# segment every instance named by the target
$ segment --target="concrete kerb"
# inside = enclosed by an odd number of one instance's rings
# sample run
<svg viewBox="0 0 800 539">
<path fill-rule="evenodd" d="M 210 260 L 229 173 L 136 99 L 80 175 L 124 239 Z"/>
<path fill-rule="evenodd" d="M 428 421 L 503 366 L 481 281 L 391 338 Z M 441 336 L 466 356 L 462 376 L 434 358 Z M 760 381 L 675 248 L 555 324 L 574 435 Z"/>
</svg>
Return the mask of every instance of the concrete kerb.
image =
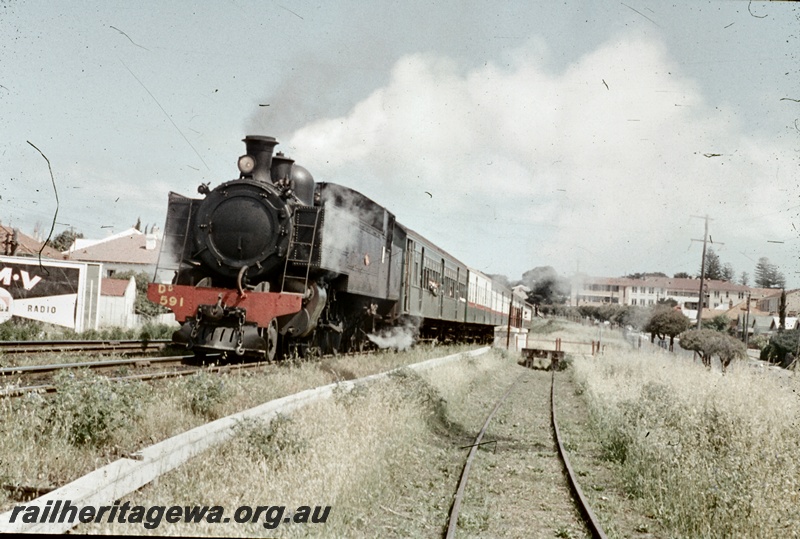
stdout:
<svg viewBox="0 0 800 539">
<path fill-rule="evenodd" d="M 485 347 L 472 351 L 433 359 L 358 379 L 334 383 L 302 391 L 205 424 L 143 449 L 128 458 L 122 458 L 92 472 L 23 505 L 27 507 L 36 506 L 43 510 L 48 501 L 62 500 L 78 507 L 108 505 L 124 497 L 210 448 L 227 440 L 233 435 L 233 427 L 243 420 L 257 418 L 269 422 L 280 413 L 288 413 L 314 402 L 329 398 L 338 387 L 350 391 L 357 385 L 375 382 L 403 369 L 424 370 L 432 369 L 466 356 L 474 357 L 488 352 L 491 348 Z M 11 511 L 0 514 L 0 533 L 64 533 L 78 524 L 65 522 L 23 523 L 19 514 L 15 523 L 10 523 Z"/>
</svg>

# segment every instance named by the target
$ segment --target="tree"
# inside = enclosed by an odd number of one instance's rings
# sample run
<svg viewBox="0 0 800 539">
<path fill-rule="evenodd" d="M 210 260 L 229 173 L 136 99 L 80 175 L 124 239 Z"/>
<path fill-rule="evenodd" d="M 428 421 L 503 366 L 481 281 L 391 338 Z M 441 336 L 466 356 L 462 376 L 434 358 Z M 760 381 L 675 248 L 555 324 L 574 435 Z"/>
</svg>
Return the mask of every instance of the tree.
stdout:
<svg viewBox="0 0 800 539">
<path fill-rule="evenodd" d="M 660 272 L 645 272 L 643 273 L 635 273 L 624 276 L 624 278 L 633 279 L 642 279 L 642 280 L 653 277 L 661 277 L 665 278 L 669 277 L 664 273 Z"/>
<path fill-rule="evenodd" d="M 776 265 L 770 263 L 768 257 L 761 257 L 759 259 L 754 272 L 756 286 L 764 288 L 785 288 L 785 278 Z"/>
<path fill-rule="evenodd" d="M 766 346 L 761 351 L 760 359 L 772 363 L 778 363 L 785 367 L 797 356 L 800 349 L 800 329 L 793 329 L 773 335 Z"/>
<path fill-rule="evenodd" d="M 743 271 L 740 276 L 740 284 L 744 286 L 748 286 L 749 282 L 749 276 L 748 272 L 744 271 Z"/>
<path fill-rule="evenodd" d="M 714 330 L 720 332 L 726 332 L 730 329 L 731 321 L 726 315 L 721 314 L 710 320 L 704 320 L 702 323 L 702 327 L 708 329 Z"/>
<path fill-rule="evenodd" d="M 625 306 L 620 306 L 618 311 L 614 316 L 612 320 L 622 327 L 630 326 L 638 330 L 644 327 L 649 320 L 651 314 L 649 309 L 639 306 L 623 305 Z"/>
<path fill-rule="evenodd" d="M 651 333 L 651 343 L 657 335 L 662 340 L 669 336 L 670 338 L 669 351 L 673 350 L 674 338 L 689 328 L 691 323 L 689 319 L 678 310 L 661 308 L 655 311 L 645 327 L 645 331 Z"/>
<path fill-rule="evenodd" d="M 568 281 L 557 274 L 554 268 L 547 266 L 535 268 L 527 271 L 522 275 L 522 283 L 529 288 L 528 297 L 528 301 L 534 305 L 549 304 L 563 304 L 568 300 L 570 287 Z"/>
<path fill-rule="evenodd" d="M 689 273 L 685 272 L 679 272 L 675 274 L 674 274 L 673 278 L 689 278 L 691 277 Z"/>
<path fill-rule="evenodd" d="M 779 327 L 778 331 L 781 332 L 785 330 L 786 308 L 786 293 L 784 288 L 781 293 L 779 307 Z"/>
<path fill-rule="evenodd" d="M 134 309 L 137 314 L 148 316 L 153 316 L 169 312 L 169 310 L 162 306 L 152 302 L 147 297 L 147 289 L 151 279 L 149 274 L 143 271 L 137 272 L 131 270 L 115 274 L 114 278 L 127 280 L 134 276 L 136 284 L 136 295 Z"/>
<path fill-rule="evenodd" d="M 713 249 L 709 248 L 706 253 L 705 258 L 705 278 L 715 280 L 723 280 L 723 267 L 720 261 L 719 257 Z M 699 272 L 697 276 L 702 276 Z"/>
<path fill-rule="evenodd" d="M 722 268 L 722 280 L 729 282 L 731 282 L 734 280 L 735 274 L 733 267 L 730 263 L 725 263 Z"/>
<path fill-rule="evenodd" d="M 735 273 L 732 265 L 728 263 L 723 264 L 717 254 L 713 249 L 709 248 L 706 253 L 704 266 L 706 279 L 727 281 L 732 282 L 735 276 Z M 701 277 L 700 271 L 697 277 Z"/>
<path fill-rule="evenodd" d="M 711 368 L 711 360 L 714 355 L 719 357 L 724 373 L 733 359 L 746 357 L 746 352 L 742 342 L 726 334 L 710 329 L 693 329 L 682 332 L 679 337 L 680 345 L 684 349 L 697 352 L 701 357 L 703 363 L 707 368 Z"/>
<path fill-rule="evenodd" d="M 53 238 L 47 241 L 47 245 L 61 252 L 68 250 L 77 238 L 84 238 L 83 233 L 77 233 L 72 229 L 66 229 Z"/>
</svg>

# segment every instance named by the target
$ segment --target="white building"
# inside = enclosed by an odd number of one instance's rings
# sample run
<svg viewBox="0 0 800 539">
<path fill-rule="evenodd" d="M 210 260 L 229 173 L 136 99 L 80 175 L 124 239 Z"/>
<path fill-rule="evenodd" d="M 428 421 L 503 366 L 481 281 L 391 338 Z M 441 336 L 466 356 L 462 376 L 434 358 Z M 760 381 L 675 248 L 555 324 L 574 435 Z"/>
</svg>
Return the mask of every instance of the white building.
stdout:
<svg viewBox="0 0 800 539">
<path fill-rule="evenodd" d="M 107 278 L 101 279 L 101 289 L 99 315 L 99 327 L 131 327 L 135 325 L 135 312 L 136 288 L 135 279 L 131 276 L 128 280 Z"/>
</svg>

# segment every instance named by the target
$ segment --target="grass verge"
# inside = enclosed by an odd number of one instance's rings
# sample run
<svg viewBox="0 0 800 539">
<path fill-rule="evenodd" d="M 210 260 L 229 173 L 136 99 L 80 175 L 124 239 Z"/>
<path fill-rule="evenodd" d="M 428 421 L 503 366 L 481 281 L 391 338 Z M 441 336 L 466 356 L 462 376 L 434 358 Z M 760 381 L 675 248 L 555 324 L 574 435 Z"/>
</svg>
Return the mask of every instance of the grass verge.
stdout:
<svg viewBox="0 0 800 539">
<path fill-rule="evenodd" d="M 403 537 L 441 537 L 466 453 L 461 447 L 470 444 L 491 406 L 520 371 L 512 360 L 499 353 L 468 359 L 418 374 L 404 370 L 374 384 L 335 393 L 334 398 L 309 406 L 269 424 L 258 422 L 241 422 L 233 439 L 161 478 L 157 483 L 143 489 L 128 500 L 133 505 L 220 505 L 230 512 L 240 505 L 282 505 L 290 511 L 300 506 L 331 506 L 329 517 L 323 525 L 284 523 L 278 529 L 264 528 L 263 521 L 249 524 L 162 524 L 159 534 L 246 536 Z M 75 530 L 82 533 L 136 534 L 148 532 L 140 524 L 113 524 L 88 525 Z"/>
<path fill-rule="evenodd" d="M 758 373 L 742 364 L 725 375 L 668 355 L 654 355 L 620 351 L 595 359 L 578 358 L 575 362 L 576 380 L 587 401 L 602 458 L 616 467 L 627 495 L 635 500 L 643 513 L 657 520 L 670 537 L 796 537 L 800 528 L 800 466 L 795 456 L 800 443 L 798 390 L 800 386 L 794 378 L 778 378 L 766 373 Z"/>
<path fill-rule="evenodd" d="M 349 358 L 343 357 L 321 362 L 287 362 L 240 374 L 216 375 L 205 373 L 187 378 L 145 383 L 111 384 L 102 377 L 89 372 L 73 371 L 58 377 L 59 392 L 53 397 L 34 394 L 21 398 L 0 400 L 0 486 L 48 488 L 58 487 L 114 460 L 211 420 L 246 409 L 267 401 L 346 378 L 360 377 L 430 358 L 460 351 L 466 347 L 420 347 L 408 353 L 384 353 Z M 0 510 L 6 510 L 15 503 L 7 489 L 0 489 Z"/>
</svg>

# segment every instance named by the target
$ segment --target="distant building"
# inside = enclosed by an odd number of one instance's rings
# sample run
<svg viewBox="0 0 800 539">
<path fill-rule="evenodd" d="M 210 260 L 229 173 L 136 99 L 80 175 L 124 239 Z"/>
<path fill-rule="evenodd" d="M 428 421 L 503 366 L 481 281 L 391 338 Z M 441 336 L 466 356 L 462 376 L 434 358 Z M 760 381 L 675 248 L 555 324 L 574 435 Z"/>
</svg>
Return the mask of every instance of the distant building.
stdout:
<svg viewBox="0 0 800 539">
<path fill-rule="evenodd" d="M 98 262 L 104 265 L 104 277 L 108 278 L 125 271 L 145 272 L 150 275 L 154 275 L 159 256 L 161 240 L 156 233 L 145 234 L 134 228 L 127 230 L 100 240 L 82 239 L 76 239 L 75 243 L 63 254 L 71 260 Z"/>
<path fill-rule="evenodd" d="M 584 305 L 600 306 L 606 304 L 616 305 L 651 306 L 666 300 L 674 300 L 683 313 L 696 321 L 700 295 L 700 279 L 659 277 L 649 277 L 642 279 L 591 277 L 577 274 L 572 280 L 571 291 L 571 305 L 577 306 Z M 753 288 L 725 281 L 706 279 L 704 283 L 703 319 L 712 318 L 731 310 L 737 305 L 744 303 L 746 308 L 748 293 L 751 300 L 751 308 L 755 308 L 758 301 L 775 294 L 776 289 Z M 798 307 L 800 310 L 800 297 L 798 297 Z"/>
<path fill-rule="evenodd" d="M 758 309 L 774 315 L 778 315 L 780 310 L 780 299 L 782 294 L 781 290 L 771 289 L 771 293 L 761 299 L 758 303 Z M 796 317 L 800 312 L 800 289 L 786 290 L 786 317 Z"/>
<path fill-rule="evenodd" d="M 135 278 L 126 279 L 105 278 L 101 280 L 101 288 L 99 318 L 98 326 L 103 327 L 115 326 L 120 327 L 133 327 L 136 321 L 135 312 L 136 288 Z"/>
<path fill-rule="evenodd" d="M 512 288 L 512 294 L 518 298 L 523 303 L 522 312 L 522 324 L 529 326 L 534 316 L 534 306 L 527 301 L 527 294 L 530 290 L 526 285 L 517 285 Z"/>
<path fill-rule="evenodd" d="M 789 330 L 796 329 L 798 320 L 796 317 L 785 317 L 784 322 L 784 329 Z M 780 329 L 780 316 L 773 316 L 772 321 L 770 325 L 770 331 L 774 333 Z"/>
<path fill-rule="evenodd" d="M 64 256 L 58 251 L 12 227 L 0 225 L 0 255 L 8 256 L 29 257 L 38 257 L 40 252 L 43 258 L 58 260 L 64 259 Z"/>
</svg>

